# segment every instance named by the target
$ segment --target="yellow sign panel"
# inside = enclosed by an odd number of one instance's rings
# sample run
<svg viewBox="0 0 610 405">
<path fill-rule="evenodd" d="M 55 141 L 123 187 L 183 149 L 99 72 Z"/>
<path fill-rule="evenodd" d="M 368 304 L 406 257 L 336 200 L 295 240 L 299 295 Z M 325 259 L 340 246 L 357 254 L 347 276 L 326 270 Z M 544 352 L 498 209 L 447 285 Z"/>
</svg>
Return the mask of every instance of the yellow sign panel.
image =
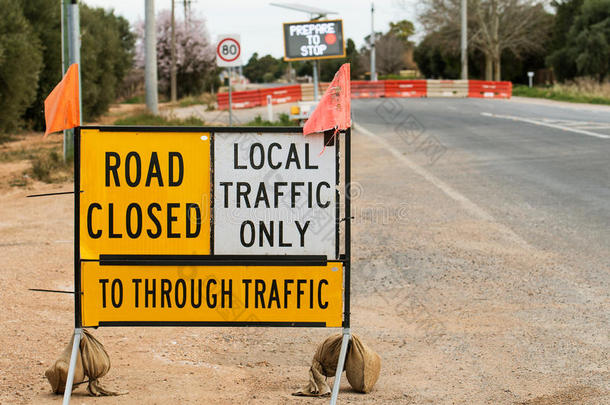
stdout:
<svg viewBox="0 0 610 405">
<path fill-rule="evenodd" d="M 175 255 L 194 254 L 205 255 L 210 254 L 210 134 L 189 132 L 101 132 L 96 129 L 81 129 L 80 177 L 80 258 L 85 259 L 98 259 L 100 254 L 171 254 Z"/>
<path fill-rule="evenodd" d="M 192 325 L 237 325 L 342 327 L 343 266 L 341 262 L 329 262 L 324 266 L 102 266 L 97 262 L 81 262 L 82 326 L 157 325 L 161 324 Z"/>
</svg>

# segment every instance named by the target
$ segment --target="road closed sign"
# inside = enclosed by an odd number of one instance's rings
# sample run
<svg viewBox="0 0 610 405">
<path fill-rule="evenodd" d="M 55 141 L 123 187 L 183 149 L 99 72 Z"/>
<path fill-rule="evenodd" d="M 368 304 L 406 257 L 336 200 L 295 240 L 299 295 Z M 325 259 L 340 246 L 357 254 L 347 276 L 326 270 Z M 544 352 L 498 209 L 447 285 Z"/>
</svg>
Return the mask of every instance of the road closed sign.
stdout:
<svg viewBox="0 0 610 405">
<path fill-rule="evenodd" d="M 328 20 L 324 21 L 314 21 L 290 23 L 284 23 L 283 27 L 285 54 L 285 60 L 320 59 L 345 57 L 345 45 L 344 41 L 342 20 Z"/>
<path fill-rule="evenodd" d="M 230 325 L 238 323 L 243 325 L 340 327 L 342 320 L 343 268 L 341 262 L 329 262 L 325 265 L 315 266 L 277 266 L 272 268 L 261 266 L 108 266 L 93 262 L 84 262 L 82 266 L 83 324 L 90 327 L 102 326 L 175 324 L 210 325 Z"/>
<path fill-rule="evenodd" d="M 241 56 L 242 53 L 240 39 L 239 35 L 233 34 L 231 35 L 225 35 L 219 36 L 216 49 L 216 58 L 217 66 L 224 67 L 237 67 L 242 65 Z"/>
<path fill-rule="evenodd" d="M 82 259 L 98 259 L 100 254 L 196 254 L 205 255 L 210 253 L 210 133 L 194 132 L 170 133 L 166 132 L 108 131 L 101 132 L 96 129 L 81 129 L 81 148 L 79 216 L 80 254 Z"/>
<path fill-rule="evenodd" d="M 340 240 L 339 199 L 342 194 L 339 179 L 339 142 L 318 134 L 303 136 L 301 128 L 241 127 L 224 128 L 80 127 L 77 132 L 75 163 L 75 232 L 75 303 L 77 324 L 94 327 L 101 326 L 189 325 L 196 326 L 286 326 L 339 327 L 344 323 L 345 282 L 350 264 L 338 245 Z M 345 243 L 350 241 L 346 230 Z"/>
</svg>

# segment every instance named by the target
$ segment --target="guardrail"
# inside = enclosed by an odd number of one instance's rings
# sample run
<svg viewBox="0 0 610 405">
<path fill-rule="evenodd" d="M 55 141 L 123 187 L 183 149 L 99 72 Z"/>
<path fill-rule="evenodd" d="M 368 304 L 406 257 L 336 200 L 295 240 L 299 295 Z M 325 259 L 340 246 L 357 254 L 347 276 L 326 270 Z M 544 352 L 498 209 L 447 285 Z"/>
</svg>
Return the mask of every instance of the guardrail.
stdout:
<svg viewBox="0 0 610 405">
<path fill-rule="evenodd" d="M 512 82 L 501 82 L 473 80 L 384 80 L 382 81 L 351 81 L 352 98 L 408 97 L 449 97 L 492 98 L 510 98 L 512 94 Z M 314 97 L 314 88 L 312 83 L 271 88 L 232 92 L 233 109 L 248 108 L 267 105 L 267 95 L 271 95 L 273 104 L 301 101 L 311 101 Z M 228 109 L 228 93 L 217 93 L 218 108 L 222 110 Z M 329 83 L 319 83 L 319 94 L 322 95 L 328 87 Z"/>
</svg>

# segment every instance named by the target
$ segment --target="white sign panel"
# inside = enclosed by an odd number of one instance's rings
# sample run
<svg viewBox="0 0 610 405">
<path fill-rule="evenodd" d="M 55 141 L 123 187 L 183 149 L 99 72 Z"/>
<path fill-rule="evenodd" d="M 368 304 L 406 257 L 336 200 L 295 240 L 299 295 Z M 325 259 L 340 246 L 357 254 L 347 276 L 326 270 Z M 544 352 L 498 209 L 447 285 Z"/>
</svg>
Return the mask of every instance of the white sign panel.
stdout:
<svg viewBox="0 0 610 405">
<path fill-rule="evenodd" d="M 326 255 L 329 259 L 335 256 L 336 238 L 336 169 L 337 159 L 335 145 L 327 145 L 323 155 L 324 139 L 323 134 L 304 136 L 299 133 L 216 133 L 214 137 L 214 254 Z"/>
<path fill-rule="evenodd" d="M 241 66 L 241 45 L 239 35 L 221 35 L 218 40 L 216 52 L 217 59 L 216 57 L 217 66 L 224 67 L 236 67 Z"/>
</svg>

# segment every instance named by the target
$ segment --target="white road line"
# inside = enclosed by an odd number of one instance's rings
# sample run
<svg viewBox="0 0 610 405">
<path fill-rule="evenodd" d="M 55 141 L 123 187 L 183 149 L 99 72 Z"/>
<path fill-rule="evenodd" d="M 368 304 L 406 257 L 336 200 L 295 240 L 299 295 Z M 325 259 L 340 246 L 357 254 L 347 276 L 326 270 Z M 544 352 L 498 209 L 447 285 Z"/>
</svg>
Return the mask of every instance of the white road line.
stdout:
<svg viewBox="0 0 610 405">
<path fill-rule="evenodd" d="M 547 122 L 543 122 L 532 119 L 514 116 L 494 114 L 486 112 L 482 112 L 481 115 L 489 117 L 499 118 L 525 122 L 530 123 L 536 125 L 549 127 L 562 130 L 567 131 L 578 133 L 603 139 L 610 139 L 610 135 L 606 135 L 584 130 L 561 125 L 552 124 Z"/>
<path fill-rule="evenodd" d="M 374 140 L 400 161 L 406 166 L 432 184 L 452 199 L 459 203 L 464 209 L 479 220 L 487 221 L 493 223 L 504 233 L 517 242 L 525 246 L 530 246 L 527 242 L 508 227 L 498 222 L 495 218 L 462 194 L 440 179 L 404 155 L 395 147 L 390 144 L 383 138 L 375 134 L 361 125 L 353 122 L 353 128 L 357 131 Z"/>
</svg>

